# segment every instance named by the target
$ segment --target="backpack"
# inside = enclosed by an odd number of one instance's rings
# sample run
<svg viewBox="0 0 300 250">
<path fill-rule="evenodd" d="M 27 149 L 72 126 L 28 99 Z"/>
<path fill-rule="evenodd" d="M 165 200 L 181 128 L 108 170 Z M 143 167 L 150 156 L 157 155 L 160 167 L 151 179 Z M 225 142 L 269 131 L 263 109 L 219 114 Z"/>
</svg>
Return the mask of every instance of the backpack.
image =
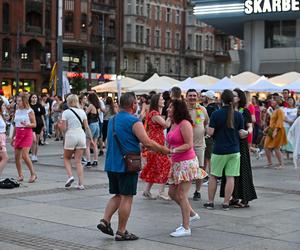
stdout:
<svg viewBox="0 0 300 250">
<path fill-rule="evenodd" d="M 20 183 L 16 180 L 13 178 L 7 178 L 5 179 L 0 181 L 0 188 L 5 189 L 11 189 L 17 187 L 21 186 L 20 185 Z"/>
</svg>

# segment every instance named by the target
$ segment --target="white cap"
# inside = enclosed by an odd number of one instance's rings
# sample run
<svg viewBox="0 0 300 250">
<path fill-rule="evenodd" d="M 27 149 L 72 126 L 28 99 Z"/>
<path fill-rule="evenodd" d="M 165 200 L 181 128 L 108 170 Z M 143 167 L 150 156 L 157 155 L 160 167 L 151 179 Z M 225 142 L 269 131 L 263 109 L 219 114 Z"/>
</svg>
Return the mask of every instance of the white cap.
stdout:
<svg viewBox="0 0 300 250">
<path fill-rule="evenodd" d="M 205 96 L 210 99 L 214 100 L 215 98 L 215 92 L 210 90 L 210 91 L 205 92 L 204 91 L 203 96 Z"/>
</svg>

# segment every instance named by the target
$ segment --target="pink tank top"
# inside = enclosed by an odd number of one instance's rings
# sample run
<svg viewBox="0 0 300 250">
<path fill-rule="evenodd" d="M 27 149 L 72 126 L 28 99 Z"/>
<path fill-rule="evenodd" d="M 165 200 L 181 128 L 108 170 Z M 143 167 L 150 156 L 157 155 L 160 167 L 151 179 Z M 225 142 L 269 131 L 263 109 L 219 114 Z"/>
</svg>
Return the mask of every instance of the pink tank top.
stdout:
<svg viewBox="0 0 300 250">
<path fill-rule="evenodd" d="M 184 140 L 180 129 L 183 123 L 187 122 L 189 121 L 183 120 L 181 123 L 177 124 L 176 125 L 174 129 L 170 131 L 167 135 L 167 141 L 170 147 L 171 148 L 175 148 L 180 146 L 184 144 Z M 173 162 L 177 162 L 194 159 L 196 155 L 194 149 L 192 148 L 188 150 L 189 151 L 178 153 L 172 154 L 172 160 Z"/>
</svg>

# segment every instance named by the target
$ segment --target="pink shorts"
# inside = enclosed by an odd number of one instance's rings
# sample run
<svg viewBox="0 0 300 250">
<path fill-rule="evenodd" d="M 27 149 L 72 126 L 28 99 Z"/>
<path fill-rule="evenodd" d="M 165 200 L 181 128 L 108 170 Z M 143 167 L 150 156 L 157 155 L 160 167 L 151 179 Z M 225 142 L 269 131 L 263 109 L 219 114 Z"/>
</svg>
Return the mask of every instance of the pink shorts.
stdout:
<svg viewBox="0 0 300 250">
<path fill-rule="evenodd" d="M 7 151 L 6 146 L 6 134 L 4 133 L 0 133 L 0 150 L 1 152 L 5 152 Z"/>
<path fill-rule="evenodd" d="M 16 128 L 16 133 L 14 145 L 15 149 L 27 148 L 31 148 L 33 140 L 33 133 L 32 128 Z"/>
</svg>

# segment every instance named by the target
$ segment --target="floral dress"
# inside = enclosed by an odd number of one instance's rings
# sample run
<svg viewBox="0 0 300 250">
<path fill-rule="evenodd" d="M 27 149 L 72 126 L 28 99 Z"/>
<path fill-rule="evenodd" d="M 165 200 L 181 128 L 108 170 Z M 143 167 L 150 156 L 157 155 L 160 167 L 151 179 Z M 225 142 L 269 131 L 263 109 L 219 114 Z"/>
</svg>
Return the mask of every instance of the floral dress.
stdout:
<svg viewBox="0 0 300 250">
<path fill-rule="evenodd" d="M 140 175 L 140 178 L 146 182 L 151 183 L 165 184 L 167 182 L 169 173 L 170 171 L 171 163 L 168 156 L 155 152 L 151 151 L 147 151 L 147 162 Z M 165 144 L 164 128 L 159 124 L 152 121 L 152 117 L 161 114 L 157 111 L 151 111 L 147 117 L 147 133 L 150 139 L 154 140 L 156 142 L 161 145 Z"/>
</svg>

